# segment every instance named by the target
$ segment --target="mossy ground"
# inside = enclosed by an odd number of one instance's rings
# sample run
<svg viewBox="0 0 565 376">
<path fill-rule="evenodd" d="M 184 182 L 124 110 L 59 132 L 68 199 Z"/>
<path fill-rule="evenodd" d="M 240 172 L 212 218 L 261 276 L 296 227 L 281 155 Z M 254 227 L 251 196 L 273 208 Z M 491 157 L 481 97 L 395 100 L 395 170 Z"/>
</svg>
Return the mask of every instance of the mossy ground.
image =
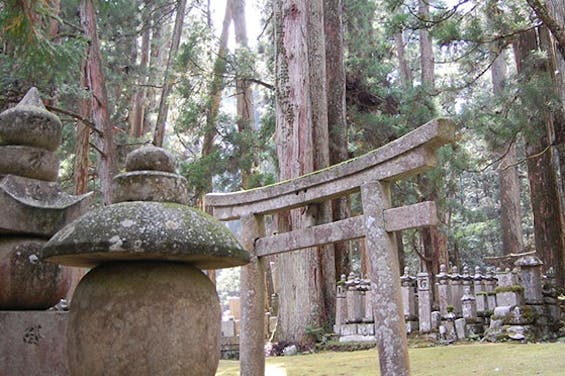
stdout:
<svg viewBox="0 0 565 376">
<path fill-rule="evenodd" d="M 411 374 L 415 376 L 450 375 L 499 375 L 527 376 L 534 375 L 563 375 L 565 367 L 565 343 L 525 344 L 480 344 L 476 344 L 429 347 L 425 348 L 411 348 L 409 352 L 411 367 Z M 288 357 L 276 357 L 267 359 L 266 376 L 352 376 L 379 375 L 377 354 L 375 349 L 350 352 L 322 352 L 314 354 Z M 216 376 L 234 376 L 239 375 L 238 369 L 240 364 L 236 361 L 226 361 L 222 360 Z"/>
</svg>

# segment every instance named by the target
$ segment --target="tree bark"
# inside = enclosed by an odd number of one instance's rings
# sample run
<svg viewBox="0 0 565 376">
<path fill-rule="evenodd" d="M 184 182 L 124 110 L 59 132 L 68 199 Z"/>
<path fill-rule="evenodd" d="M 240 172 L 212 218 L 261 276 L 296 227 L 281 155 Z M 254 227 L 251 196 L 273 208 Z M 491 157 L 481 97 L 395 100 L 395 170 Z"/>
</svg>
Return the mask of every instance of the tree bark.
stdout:
<svg viewBox="0 0 565 376">
<path fill-rule="evenodd" d="M 167 64 L 165 71 L 157 121 L 154 134 L 153 143 L 156 146 L 162 147 L 164 140 L 168 114 L 168 98 L 173 85 L 171 74 L 172 65 L 176 57 L 178 50 L 182 33 L 186 4 L 186 0 L 179 0 L 176 12 L 175 22 Z"/>
<path fill-rule="evenodd" d="M 562 221 L 563 215 L 560 205 L 560 199 L 558 189 L 558 177 L 553 167 L 551 149 L 554 125 L 554 114 L 548 113 L 545 120 L 541 118 L 539 122 L 529 122 L 528 125 L 531 136 L 526 141 L 526 148 L 528 172 L 528 178 L 530 185 L 530 197 L 534 219 L 534 229 L 536 250 L 544 263 L 545 270 L 552 268 L 556 274 L 558 283 L 563 287 L 563 225 Z M 514 45 L 517 68 L 518 72 L 523 72 L 528 56 L 538 50 L 540 46 L 535 29 L 520 34 L 517 41 Z"/>
<path fill-rule="evenodd" d="M 324 123 L 323 114 L 312 115 L 313 108 L 327 110 L 319 103 L 313 103 L 312 97 L 315 93 L 325 97 L 325 86 L 312 85 L 310 69 L 323 69 L 324 73 L 322 80 L 325 81 L 325 54 L 312 50 L 312 58 L 323 66 L 312 67 L 308 48 L 315 48 L 312 44 L 316 38 L 323 43 L 323 36 L 317 34 L 323 31 L 320 16 L 309 15 L 311 5 L 320 13 L 321 3 L 311 4 L 307 1 L 275 0 L 274 7 L 275 16 L 276 88 L 277 153 L 279 161 L 279 180 L 294 178 L 314 170 L 316 164 L 320 165 L 320 158 L 316 162 L 313 153 L 322 153 L 322 158 L 327 154 L 322 145 L 314 141 L 314 117 L 318 125 Z M 316 250 L 309 249 L 277 256 L 277 268 L 280 284 L 280 303 L 277 339 L 298 343 L 306 347 L 313 345 L 314 338 L 306 333 L 307 328 L 316 329 L 326 325 L 327 313 L 324 301 L 325 278 Z M 324 209 L 312 204 L 309 208 L 293 210 L 287 215 L 280 215 L 278 219 L 280 232 L 316 224 L 320 215 L 325 216 Z M 316 134 L 320 137 L 325 137 L 322 129 L 318 128 Z"/>
<path fill-rule="evenodd" d="M 400 74 L 401 85 L 404 90 L 412 89 L 413 84 L 412 73 L 409 67 L 408 62 L 405 55 L 405 48 L 404 33 L 402 29 L 395 34 L 395 44 L 397 55 L 398 63 Z"/>
<path fill-rule="evenodd" d="M 167 65 L 167 57 L 164 52 L 164 48 L 168 43 L 166 36 L 171 28 L 169 22 L 163 22 L 165 16 L 173 12 L 173 3 L 163 6 L 159 9 L 155 9 L 152 15 L 151 20 L 150 54 L 149 59 L 149 83 L 156 83 L 163 82 L 164 67 Z M 162 88 L 158 88 L 154 85 L 147 88 L 146 97 L 147 104 L 146 113 L 158 114 L 159 108 L 159 101 Z M 151 121 L 148 116 L 144 124 L 143 134 L 154 132 L 156 121 Z"/>
<path fill-rule="evenodd" d="M 346 118 L 346 76 L 344 58 L 344 51 L 343 0 L 325 0 L 324 5 L 324 18 L 326 58 L 327 102 L 327 110 L 329 145 L 329 164 L 333 165 L 348 159 L 348 128 Z M 336 277 L 351 272 L 351 251 L 350 242 L 341 242 L 334 244 L 335 272 Z M 346 196 L 333 201 L 332 208 L 333 220 L 341 220 L 350 216 L 350 202 Z"/>
<path fill-rule="evenodd" d="M 238 130 L 241 133 L 247 132 L 250 133 L 255 127 L 253 92 L 249 81 L 242 77 L 236 77 L 236 84 L 237 116 Z M 245 0 L 233 0 L 233 17 L 235 38 L 238 48 L 245 50 L 248 48 L 248 40 L 246 27 L 245 6 Z M 254 167 L 258 165 L 257 157 L 254 153 L 253 148 L 247 148 L 242 153 L 242 159 L 246 164 L 241 166 L 241 185 L 242 189 L 249 189 L 249 178 Z"/>
<path fill-rule="evenodd" d="M 499 182 L 500 204 L 501 211 L 500 220 L 502 232 L 503 250 L 504 255 L 520 253 L 523 249 L 521 215 L 520 186 L 518 175 L 516 149 L 516 140 L 510 142 L 510 144 L 506 144 L 496 147 L 495 153 L 501 158 L 499 166 Z M 505 89 L 506 84 L 507 68 L 505 47 L 501 42 L 496 42 L 491 45 L 491 53 L 494 59 L 491 69 L 491 78 L 493 89 L 494 96 L 502 95 Z M 491 1 L 488 6 L 489 10 L 487 14 L 490 23 L 494 25 L 496 18 L 502 16 L 502 12 L 497 5 L 498 1 Z"/>
<path fill-rule="evenodd" d="M 213 72 L 213 77 L 209 87 L 208 97 L 206 109 L 206 121 L 202 143 L 201 158 L 205 158 L 213 152 L 215 136 L 217 135 L 216 123 L 219 111 L 222 93 L 224 88 L 224 77 L 226 70 L 226 60 L 228 49 L 229 28 L 233 17 L 232 11 L 233 9 L 233 0 L 227 0 L 226 5 L 217 55 L 214 65 Z M 212 190 L 212 172 L 209 170 L 205 178 L 207 181 L 206 187 L 201 191 L 195 193 L 200 206 L 203 201 L 204 195 Z"/>
<path fill-rule="evenodd" d="M 139 67 L 140 77 L 138 81 L 138 86 L 135 92 L 133 104 L 130 117 L 130 127 L 129 134 L 131 137 L 138 138 L 142 137 L 144 133 L 144 123 L 146 105 L 147 87 L 149 76 L 148 68 L 149 68 L 150 49 L 151 41 L 151 22 L 152 2 L 148 0 L 144 0 L 143 20 L 142 25 L 141 50 L 140 52 L 141 58 Z"/>
<path fill-rule="evenodd" d="M 549 36 L 547 50 L 550 61 L 550 73 L 555 86 L 557 95 L 560 100 L 560 105 L 553 117 L 549 130 L 551 146 L 551 160 L 556 178 L 557 190 L 559 197 L 559 211 L 561 214 L 561 240 L 562 248 L 561 259 L 562 261 L 561 270 L 557 272 L 559 286 L 565 286 L 565 73 L 565 59 L 562 48 L 560 53 L 558 53 L 559 49 L 558 40 Z M 562 30 L 565 29 L 565 0 L 554 0 L 546 2 L 548 10 L 552 16 L 561 27 Z"/>
<path fill-rule="evenodd" d="M 561 253 L 554 256 L 556 263 L 554 268 L 558 284 L 565 287 L 565 203 L 564 188 L 565 180 L 565 99 L 563 95 L 565 94 L 565 78 L 560 73 L 565 66 L 565 60 L 557 51 L 556 41 L 546 27 L 540 27 L 540 42 L 542 50 L 548 55 L 548 65 L 547 70 L 553 82 L 556 96 L 559 100 L 559 104 L 554 109 L 546 118 L 546 126 L 549 161 L 551 168 L 555 194 L 556 196 L 555 208 L 560 224 L 560 239 L 555 241 L 560 241 Z M 556 13 L 563 24 L 565 25 L 565 9 L 560 9 L 561 13 Z M 565 1 L 562 1 L 560 5 L 565 6 Z"/>
<path fill-rule="evenodd" d="M 312 134 L 314 146 L 313 163 L 314 170 L 319 170 L 330 166 L 328 116 L 328 101 L 327 96 L 328 92 L 326 63 L 327 59 L 325 33 L 324 10 L 324 0 L 311 0 L 307 2 L 309 7 L 308 16 L 308 51 L 310 82 L 310 95 L 312 122 Z M 329 326 L 335 313 L 336 276 L 335 265 L 335 249 L 333 245 L 318 246 L 318 267 L 320 271 L 322 280 L 322 306 L 324 310 L 321 317 L 324 326 Z M 330 223 L 333 219 L 331 200 L 318 205 L 315 224 Z"/>
<path fill-rule="evenodd" d="M 93 0 L 81 0 L 80 12 L 81 24 L 85 35 L 89 41 L 87 53 L 85 71 L 86 83 L 86 87 L 92 94 L 90 106 L 93 122 L 100 133 L 96 140 L 97 147 L 100 152 L 98 166 L 98 171 L 103 198 L 105 204 L 111 204 L 111 183 L 114 173 L 114 155 L 113 128 L 109 120 L 108 103 L 102 59 L 100 52 L 100 44 L 98 39 L 96 23 L 96 15 Z"/>
<path fill-rule="evenodd" d="M 85 194 L 88 190 L 89 154 L 90 144 L 90 128 L 80 120 L 77 123 L 75 149 L 75 157 L 73 173 L 74 193 L 77 195 Z M 86 99 L 79 99 L 78 102 L 79 114 L 82 118 L 87 119 L 90 117 L 90 101 Z M 81 87 L 87 87 L 86 76 L 86 61 L 81 62 Z"/>
<path fill-rule="evenodd" d="M 435 67 L 432 40 L 431 35 L 424 23 L 430 19 L 430 6 L 428 0 L 419 0 L 419 16 L 424 24 L 420 30 L 420 58 L 422 87 L 429 92 L 435 92 Z M 439 264 L 448 264 L 447 239 L 445 234 L 437 226 L 429 228 L 426 228 L 421 231 L 425 257 L 430 262 L 426 262 L 426 271 L 435 276 L 439 271 Z M 421 176 L 420 183 L 420 189 L 424 193 L 426 200 L 435 201 L 439 200 L 439 193 L 437 188 L 428 176 Z M 445 214 L 438 206 L 438 215 L 441 223 L 445 222 L 443 218 Z"/>
<path fill-rule="evenodd" d="M 419 17 L 424 24 L 421 27 L 419 31 L 420 41 L 421 78 L 422 84 L 426 86 L 427 89 L 432 91 L 435 90 L 435 63 L 431 35 L 427 28 L 426 21 L 430 21 L 430 6 L 428 0 L 418 0 L 419 7 L 418 12 Z"/>
<path fill-rule="evenodd" d="M 527 0 L 527 2 L 537 15 L 551 32 L 557 43 L 556 44 L 557 49 L 560 53 L 562 58 L 565 59 L 565 24 L 562 19 L 563 15 L 563 2 L 559 0 L 555 1 L 547 1 L 547 6 L 538 0 Z M 561 15 L 561 19 L 557 18 Z"/>
</svg>

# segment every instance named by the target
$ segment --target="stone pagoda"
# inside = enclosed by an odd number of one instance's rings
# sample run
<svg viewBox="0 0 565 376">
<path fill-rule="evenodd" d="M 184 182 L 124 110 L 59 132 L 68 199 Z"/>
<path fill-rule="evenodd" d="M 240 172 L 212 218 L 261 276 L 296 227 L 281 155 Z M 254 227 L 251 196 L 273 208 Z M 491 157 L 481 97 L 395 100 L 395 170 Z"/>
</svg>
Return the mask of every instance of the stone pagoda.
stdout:
<svg viewBox="0 0 565 376">
<path fill-rule="evenodd" d="M 46 110 L 39 96 L 37 89 L 32 88 L 18 105 L 0 114 L 0 310 L 43 310 L 53 306 L 66 296 L 71 282 L 71 269 L 52 264 L 42 262 L 39 257 L 39 252 L 48 239 L 66 224 L 85 212 L 90 201 L 90 195 L 75 196 L 64 193 L 57 184 L 59 165 L 56 149 L 60 146 L 62 137 L 62 126 L 58 117 Z"/>
<path fill-rule="evenodd" d="M 43 258 L 51 262 L 67 265 L 93 268 L 79 283 L 71 304 L 67 335 L 70 373 L 74 375 L 214 375 L 219 361 L 221 312 L 218 298 L 213 284 L 201 270 L 237 266 L 249 263 L 249 255 L 225 226 L 206 214 L 187 206 L 188 196 L 184 178 L 176 174 L 174 160 L 165 150 L 152 146 L 145 146 L 127 155 L 125 172 L 116 176 L 113 182 L 113 203 L 106 207 L 87 213 L 58 232 L 43 249 Z"/>
</svg>

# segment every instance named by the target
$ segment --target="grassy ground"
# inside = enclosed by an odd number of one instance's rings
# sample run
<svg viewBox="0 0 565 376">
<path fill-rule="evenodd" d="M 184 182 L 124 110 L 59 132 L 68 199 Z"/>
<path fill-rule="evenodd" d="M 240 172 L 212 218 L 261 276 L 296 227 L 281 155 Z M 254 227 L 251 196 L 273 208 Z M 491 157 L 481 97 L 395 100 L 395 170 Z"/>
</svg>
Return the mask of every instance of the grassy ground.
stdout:
<svg viewBox="0 0 565 376">
<path fill-rule="evenodd" d="M 565 375 L 565 343 L 548 343 L 546 344 L 473 344 L 410 349 L 411 375 L 416 376 L 459 375 L 465 376 L 472 375 L 486 376 L 491 375 L 501 376 L 505 375 L 520 376 L 545 375 Z M 276 357 L 267 359 L 266 376 L 372 376 L 379 375 L 376 349 L 351 352 L 324 352 L 308 355 L 301 355 L 290 357 Z M 239 363 L 235 361 L 226 361 L 222 360 L 215 376 L 238 376 Z"/>
</svg>

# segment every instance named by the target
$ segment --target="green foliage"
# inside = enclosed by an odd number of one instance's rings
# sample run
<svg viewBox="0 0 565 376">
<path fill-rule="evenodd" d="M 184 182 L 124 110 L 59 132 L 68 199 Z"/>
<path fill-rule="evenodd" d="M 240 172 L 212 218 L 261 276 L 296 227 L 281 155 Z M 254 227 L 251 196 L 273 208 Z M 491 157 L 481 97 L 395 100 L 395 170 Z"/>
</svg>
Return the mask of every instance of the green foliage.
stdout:
<svg viewBox="0 0 565 376">
<path fill-rule="evenodd" d="M 218 171 L 222 161 L 220 153 L 216 150 L 203 158 L 200 158 L 189 162 L 185 161 L 180 163 L 179 173 L 187 179 L 189 185 L 194 191 L 210 192 L 212 187 L 210 187 L 207 179 L 208 171 Z"/>
<path fill-rule="evenodd" d="M 71 33 L 62 37 L 55 35 L 50 35 L 50 28 L 57 24 L 58 14 L 55 9 L 51 8 L 48 2 L 22 2 L 14 0 L 8 0 L 0 9 L 0 38 L 3 42 L 0 48 L 0 109 L 5 108 L 8 102 L 13 102 L 20 99 L 30 86 L 37 86 L 43 94 L 54 96 L 61 86 L 73 82 L 78 82 L 78 71 L 79 61 L 83 57 L 86 41 L 79 35 Z"/>
</svg>

